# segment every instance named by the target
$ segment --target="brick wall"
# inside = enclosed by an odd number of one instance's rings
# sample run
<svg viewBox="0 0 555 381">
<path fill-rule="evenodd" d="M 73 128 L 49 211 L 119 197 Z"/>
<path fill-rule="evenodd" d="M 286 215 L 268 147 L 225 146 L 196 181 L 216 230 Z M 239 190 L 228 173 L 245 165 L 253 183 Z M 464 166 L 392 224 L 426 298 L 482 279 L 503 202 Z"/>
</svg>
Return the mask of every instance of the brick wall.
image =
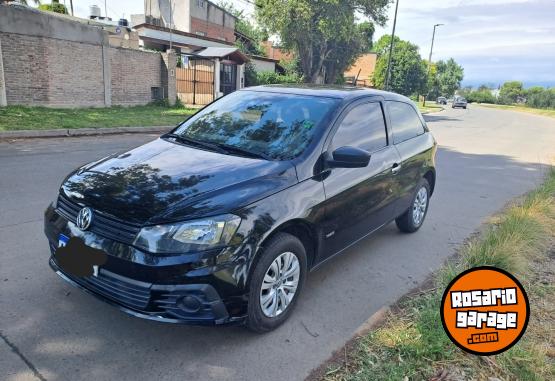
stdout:
<svg viewBox="0 0 555 381">
<path fill-rule="evenodd" d="M 151 87 L 163 87 L 167 82 L 162 77 L 168 75 L 161 53 L 147 52 L 139 50 L 109 47 L 107 31 L 87 25 L 77 21 L 65 19 L 48 13 L 25 8 L 0 5 L 0 58 L 3 64 L 0 81 L 3 82 L 6 96 L 2 101 L 8 105 L 29 105 L 59 107 L 98 107 L 114 105 L 142 105 L 152 101 Z M 167 89 L 161 88 L 160 93 L 167 97 Z"/>
<path fill-rule="evenodd" d="M 152 100 L 151 87 L 163 87 L 162 76 L 163 72 L 161 68 L 163 64 L 162 58 L 160 53 L 146 52 L 137 50 L 118 48 L 110 48 L 109 52 L 111 68 L 111 83 L 112 105 L 139 105 L 148 103 Z"/>
<path fill-rule="evenodd" d="M 97 68 L 102 68 L 102 47 L 87 44 L 40 37 L 1 33 L 6 98 L 8 104 L 19 104 L 53 106 L 65 106 L 79 100 L 80 106 L 102 106 L 104 102 L 104 91 L 102 71 Z"/>
<path fill-rule="evenodd" d="M 193 17 L 191 17 L 191 33 L 201 32 L 206 33 L 206 36 L 211 38 L 220 39 L 225 38 L 225 41 L 231 42 L 235 41 L 234 29 L 229 28 L 222 26 L 224 25 L 217 24 L 204 20 Z"/>
</svg>

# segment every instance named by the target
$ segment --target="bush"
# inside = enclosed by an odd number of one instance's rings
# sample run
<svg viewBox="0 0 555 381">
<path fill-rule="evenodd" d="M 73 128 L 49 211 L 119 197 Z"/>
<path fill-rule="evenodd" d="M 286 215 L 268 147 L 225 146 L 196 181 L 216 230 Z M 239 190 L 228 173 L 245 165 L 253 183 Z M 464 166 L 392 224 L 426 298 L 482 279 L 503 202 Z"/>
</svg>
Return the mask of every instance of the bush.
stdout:
<svg viewBox="0 0 555 381">
<path fill-rule="evenodd" d="M 253 64 L 249 62 L 245 66 L 245 85 L 246 87 L 255 86 L 258 84 L 257 77 L 257 73 Z"/>
<path fill-rule="evenodd" d="M 283 75 L 273 72 L 257 72 L 256 75 L 257 85 L 281 84 L 289 84 L 302 83 L 301 78 L 298 74 L 294 73 L 287 74 Z"/>
<path fill-rule="evenodd" d="M 555 88 L 532 87 L 526 91 L 526 104 L 531 107 L 538 108 L 555 108 Z"/>
<path fill-rule="evenodd" d="M 471 103 L 475 102 L 476 103 L 496 103 L 496 99 L 493 95 L 489 90 L 478 90 L 476 91 L 470 91 L 466 96 L 467 101 Z"/>
<path fill-rule="evenodd" d="M 50 4 L 43 4 L 39 5 L 38 9 L 43 10 L 62 14 L 68 14 L 67 8 L 64 5 L 57 2 L 53 2 Z"/>
</svg>

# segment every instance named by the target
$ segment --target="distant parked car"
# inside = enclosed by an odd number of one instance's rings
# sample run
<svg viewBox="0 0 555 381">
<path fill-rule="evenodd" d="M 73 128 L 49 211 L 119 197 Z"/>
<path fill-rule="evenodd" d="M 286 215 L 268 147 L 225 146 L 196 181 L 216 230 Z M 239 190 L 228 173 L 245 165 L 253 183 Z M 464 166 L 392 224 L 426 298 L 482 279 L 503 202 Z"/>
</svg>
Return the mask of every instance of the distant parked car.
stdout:
<svg viewBox="0 0 555 381">
<path fill-rule="evenodd" d="M 464 109 L 468 108 L 467 107 L 467 100 L 463 97 L 457 97 L 453 100 L 452 107 L 452 108 L 461 107 Z"/>
<path fill-rule="evenodd" d="M 437 104 L 446 105 L 447 105 L 447 98 L 443 97 L 438 97 L 436 101 Z"/>
</svg>

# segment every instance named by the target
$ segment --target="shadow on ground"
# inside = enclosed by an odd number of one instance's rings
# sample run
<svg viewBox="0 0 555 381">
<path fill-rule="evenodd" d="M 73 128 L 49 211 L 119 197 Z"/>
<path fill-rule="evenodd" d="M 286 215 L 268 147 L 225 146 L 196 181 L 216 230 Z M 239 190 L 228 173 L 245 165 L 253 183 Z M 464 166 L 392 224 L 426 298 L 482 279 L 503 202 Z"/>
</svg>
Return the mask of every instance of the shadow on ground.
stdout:
<svg viewBox="0 0 555 381">
<path fill-rule="evenodd" d="M 504 206 L 508 200 L 527 191 L 540 182 L 543 168 L 537 164 L 518 162 L 506 156 L 466 154 L 441 147 L 438 153 L 438 181 L 426 222 L 418 234 L 400 234 L 392 223 L 372 237 L 360 242 L 310 275 L 299 305 L 291 319 L 276 331 L 263 335 L 253 334 L 240 327 L 194 327 L 162 324 L 130 317 L 63 282 L 48 267 L 48 247 L 45 239 L 21 244 L 23 248 L 5 252 L 1 277 L 7 279 L 2 285 L 1 330 L 47 379 L 69 380 L 90 379 L 171 379 L 178 378 L 212 380 L 256 379 L 261 380 L 301 380 L 348 339 L 358 326 L 382 306 L 393 302 L 424 279 L 454 253 L 455 248 L 490 215 Z M 38 236 L 42 234 L 42 222 L 37 222 L 18 234 Z M 0 241 L 4 241 L 3 235 L 18 233 L 7 228 L 0 231 Z M 12 261 L 19 261 L 21 266 L 13 267 Z"/>
</svg>

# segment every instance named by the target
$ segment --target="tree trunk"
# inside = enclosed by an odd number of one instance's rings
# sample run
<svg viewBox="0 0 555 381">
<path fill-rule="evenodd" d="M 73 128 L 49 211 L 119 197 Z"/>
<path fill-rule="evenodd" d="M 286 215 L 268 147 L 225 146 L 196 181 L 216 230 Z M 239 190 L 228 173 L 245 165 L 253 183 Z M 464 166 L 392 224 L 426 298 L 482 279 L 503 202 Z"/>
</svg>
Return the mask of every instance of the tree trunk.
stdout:
<svg viewBox="0 0 555 381">
<path fill-rule="evenodd" d="M 327 42 L 323 42 L 317 54 L 318 54 L 318 59 L 317 64 L 313 65 L 310 80 L 311 83 L 318 83 L 319 78 L 322 73 L 322 68 L 325 60 L 329 52 L 328 50 L 327 52 Z"/>
</svg>

